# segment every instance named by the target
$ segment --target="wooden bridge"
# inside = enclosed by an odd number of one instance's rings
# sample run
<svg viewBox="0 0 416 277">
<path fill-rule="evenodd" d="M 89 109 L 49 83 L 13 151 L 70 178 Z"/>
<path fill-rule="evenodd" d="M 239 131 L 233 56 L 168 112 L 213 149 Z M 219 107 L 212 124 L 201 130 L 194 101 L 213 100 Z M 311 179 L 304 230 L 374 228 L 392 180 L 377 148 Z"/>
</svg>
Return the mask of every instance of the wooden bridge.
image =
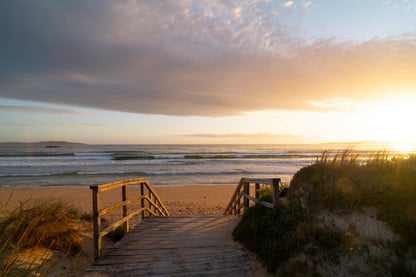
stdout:
<svg viewBox="0 0 416 277">
<path fill-rule="evenodd" d="M 249 256 L 238 243 L 232 240 L 232 232 L 240 218 L 232 214 L 239 214 L 242 207 L 249 207 L 249 200 L 256 202 L 254 198 L 250 196 L 249 185 L 252 181 L 256 183 L 255 192 L 259 189 L 259 180 L 253 180 L 242 178 L 223 216 L 198 216 L 194 217 L 170 216 L 158 197 L 145 179 L 127 180 L 99 186 L 92 186 L 94 206 L 94 223 L 99 225 L 94 227 L 96 260 L 84 275 L 89 277 L 96 276 L 252 276 Z M 116 187 L 122 187 L 122 202 L 110 208 L 100 209 L 99 196 L 101 190 L 108 190 Z M 102 255 L 101 244 L 102 235 L 123 224 L 126 233 L 123 239 Z M 123 219 L 101 231 L 99 226 L 101 221 L 100 217 L 115 207 L 123 207 Z M 124 218 L 129 218 L 127 205 L 135 201 L 141 201 L 141 208 L 132 214 L 142 214 L 143 218 L 141 223 L 128 233 L 128 220 Z M 141 195 L 127 200 L 127 187 L 131 184 L 139 184 L 141 188 Z M 260 182 L 274 185 L 278 179 L 264 179 Z M 155 216 L 145 217 L 145 213 Z M 148 193 L 144 192 L 147 187 Z"/>
</svg>

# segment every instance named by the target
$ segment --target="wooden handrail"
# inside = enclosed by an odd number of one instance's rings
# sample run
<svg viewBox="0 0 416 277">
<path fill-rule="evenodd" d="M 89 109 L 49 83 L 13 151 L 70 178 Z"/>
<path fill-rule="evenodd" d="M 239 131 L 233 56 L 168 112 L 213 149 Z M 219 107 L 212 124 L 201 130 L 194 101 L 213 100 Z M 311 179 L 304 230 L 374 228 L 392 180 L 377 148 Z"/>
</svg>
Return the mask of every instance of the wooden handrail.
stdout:
<svg viewBox="0 0 416 277">
<path fill-rule="evenodd" d="M 279 202 L 279 186 L 281 179 L 277 178 L 268 179 L 246 178 L 241 178 L 239 183 L 236 188 L 225 210 L 224 215 L 237 215 L 241 214 L 241 209 L 246 210 L 250 205 L 250 201 L 268 208 L 277 209 Z M 261 184 L 264 185 L 269 185 L 273 186 L 272 192 L 273 198 L 273 203 L 258 200 L 258 193 Z M 256 197 L 250 196 L 250 184 L 255 183 L 255 193 Z M 243 201 L 240 200 L 243 199 Z"/>
<path fill-rule="evenodd" d="M 141 214 L 143 219 L 147 214 L 155 216 L 169 216 L 169 213 L 156 193 L 146 179 L 142 178 L 140 179 L 129 179 L 105 184 L 89 186 L 92 191 L 93 205 L 94 237 L 94 250 L 95 258 L 102 256 L 102 238 L 111 231 L 124 224 L 124 232 L 126 233 L 130 231 L 129 219 Z M 100 207 L 100 193 L 106 191 L 120 187 L 122 188 L 122 201 L 110 207 L 102 209 Z M 117 208 L 122 208 L 123 214 L 123 218 L 102 230 L 101 225 L 101 220 L 103 215 Z M 139 196 L 127 200 L 127 185 L 132 185 L 135 184 L 140 184 L 140 196 Z M 129 214 L 128 209 L 128 205 L 139 200 L 141 204 L 139 209 Z M 145 194 L 145 188 L 147 189 L 148 195 Z M 147 206 L 146 208 L 145 202 L 147 202 Z"/>
</svg>

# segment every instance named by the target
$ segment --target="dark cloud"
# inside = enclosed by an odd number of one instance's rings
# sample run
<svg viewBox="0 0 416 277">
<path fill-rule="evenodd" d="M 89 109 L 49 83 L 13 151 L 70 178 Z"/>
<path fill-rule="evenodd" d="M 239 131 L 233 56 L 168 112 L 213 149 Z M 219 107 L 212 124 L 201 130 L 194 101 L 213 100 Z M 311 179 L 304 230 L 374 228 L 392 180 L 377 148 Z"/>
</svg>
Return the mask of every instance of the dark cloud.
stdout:
<svg viewBox="0 0 416 277">
<path fill-rule="evenodd" d="M 239 114 L 251 111 L 280 109 L 303 110 L 324 109 L 319 103 L 333 98 L 360 101 L 377 96 L 397 93 L 397 89 L 416 89 L 416 35 L 411 33 L 382 40 L 376 39 L 359 43 L 350 42 L 336 43 L 332 40 L 310 41 L 301 37 L 301 33 L 295 33 L 283 23 L 288 12 L 295 13 L 296 9 L 281 13 L 282 5 L 263 4 L 235 1 L 225 1 L 215 5 L 209 1 L 127 1 L 24 1 L 0 1 L 0 97 L 36 101 L 146 114 L 220 116 Z"/>
</svg>

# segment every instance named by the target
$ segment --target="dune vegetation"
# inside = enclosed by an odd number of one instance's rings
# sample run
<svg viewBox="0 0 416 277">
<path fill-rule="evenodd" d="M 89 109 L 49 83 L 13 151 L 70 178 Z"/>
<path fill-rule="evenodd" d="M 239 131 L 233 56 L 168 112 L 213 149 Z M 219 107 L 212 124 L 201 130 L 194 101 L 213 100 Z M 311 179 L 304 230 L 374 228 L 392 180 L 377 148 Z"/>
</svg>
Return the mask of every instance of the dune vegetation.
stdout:
<svg viewBox="0 0 416 277">
<path fill-rule="evenodd" d="M 325 153 L 312 164 L 301 169 L 293 176 L 287 196 L 287 204 L 282 206 L 276 211 L 259 206 L 250 207 L 233 233 L 234 238 L 240 241 L 262 261 L 270 272 L 277 272 L 286 276 L 293 276 L 297 274 L 308 276 L 349 276 L 354 275 L 385 276 L 416 276 L 416 156 L 388 157 L 384 152 L 365 160 L 347 150 L 340 156 Z M 267 199 L 267 192 L 261 196 Z"/>
<path fill-rule="evenodd" d="M 19 207 L 11 211 L 7 211 L 7 205 L 13 195 L 10 195 L 9 199 L 4 203 L 0 203 L 0 213 L 2 217 L 0 220 L 0 253 L 0 276 L 48 276 L 54 269 L 54 265 L 44 265 L 50 255 L 46 254 L 40 257 L 34 254 L 26 257 L 22 260 L 22 254 L 26 249 L 40 248 L 59 251 L 75 257 L 81 250 L 81 245 L 82 239 L 78 231 L 78 228 L 80 220 L 91 220 L 91 215 L 82 213 L 75 209 L 67 206 L 62 202 L 33 201 L 30 199 L 20 203 Z"/>
</svg>

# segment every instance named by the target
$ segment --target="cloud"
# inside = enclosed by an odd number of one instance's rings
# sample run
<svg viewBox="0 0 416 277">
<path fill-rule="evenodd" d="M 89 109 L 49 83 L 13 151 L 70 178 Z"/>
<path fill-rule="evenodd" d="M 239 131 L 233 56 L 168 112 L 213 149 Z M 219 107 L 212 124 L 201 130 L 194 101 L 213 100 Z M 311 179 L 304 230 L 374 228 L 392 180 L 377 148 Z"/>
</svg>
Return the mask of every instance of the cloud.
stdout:
<svg viewBox="0 0 416 277">
<path fill-rule="evenodd" d="M 302 3 L 305 9 L 309 8 L 312 4 L 312 1 L 306 1 L 302 2 Z"/>
<path fill-rule="evenodd" d="M 58 108 L 47 106 L 21 106 L 8 104 L 4 104 L 0 103 L 0 111 L 5 112 L 15 112 L 26 113 L 47 114 L 62 114 L 85 115 L 86 113 L 84 112 L 70 109 Z"/>
<path fill-rule="evenodd" d="M 287 2 L 283 4 L 283 7 L 288 8 L 294 7 L 294 2 L 292 1 L 287 1 Z"/>
<path fill-rule="evenodd" d="M 275 2 L 229 1 L 168 1 L 161 4 L 157 1 L 122 2 L 110 1 L 16 1 L 0 1 L 0 31 L 2 38 L 0 45 L 0 97 L 136 113 L 187 116 L 223 116 L 243 114 L 249 112 L 281 109 L 294 110 L 318 110 L 335 108 L 310 104 L 334 98 L 362 101 L 383 95 L 389 96 L 401 89 L 416 89 L 416 33 L 382 39 L 374 39 L 364 42 L 341 42 L 306 37 L 285 25 L 286 17 L 296 16 L 297 9 L 287 9 L 283 14 L 281 5 Z"/>
</svg>

